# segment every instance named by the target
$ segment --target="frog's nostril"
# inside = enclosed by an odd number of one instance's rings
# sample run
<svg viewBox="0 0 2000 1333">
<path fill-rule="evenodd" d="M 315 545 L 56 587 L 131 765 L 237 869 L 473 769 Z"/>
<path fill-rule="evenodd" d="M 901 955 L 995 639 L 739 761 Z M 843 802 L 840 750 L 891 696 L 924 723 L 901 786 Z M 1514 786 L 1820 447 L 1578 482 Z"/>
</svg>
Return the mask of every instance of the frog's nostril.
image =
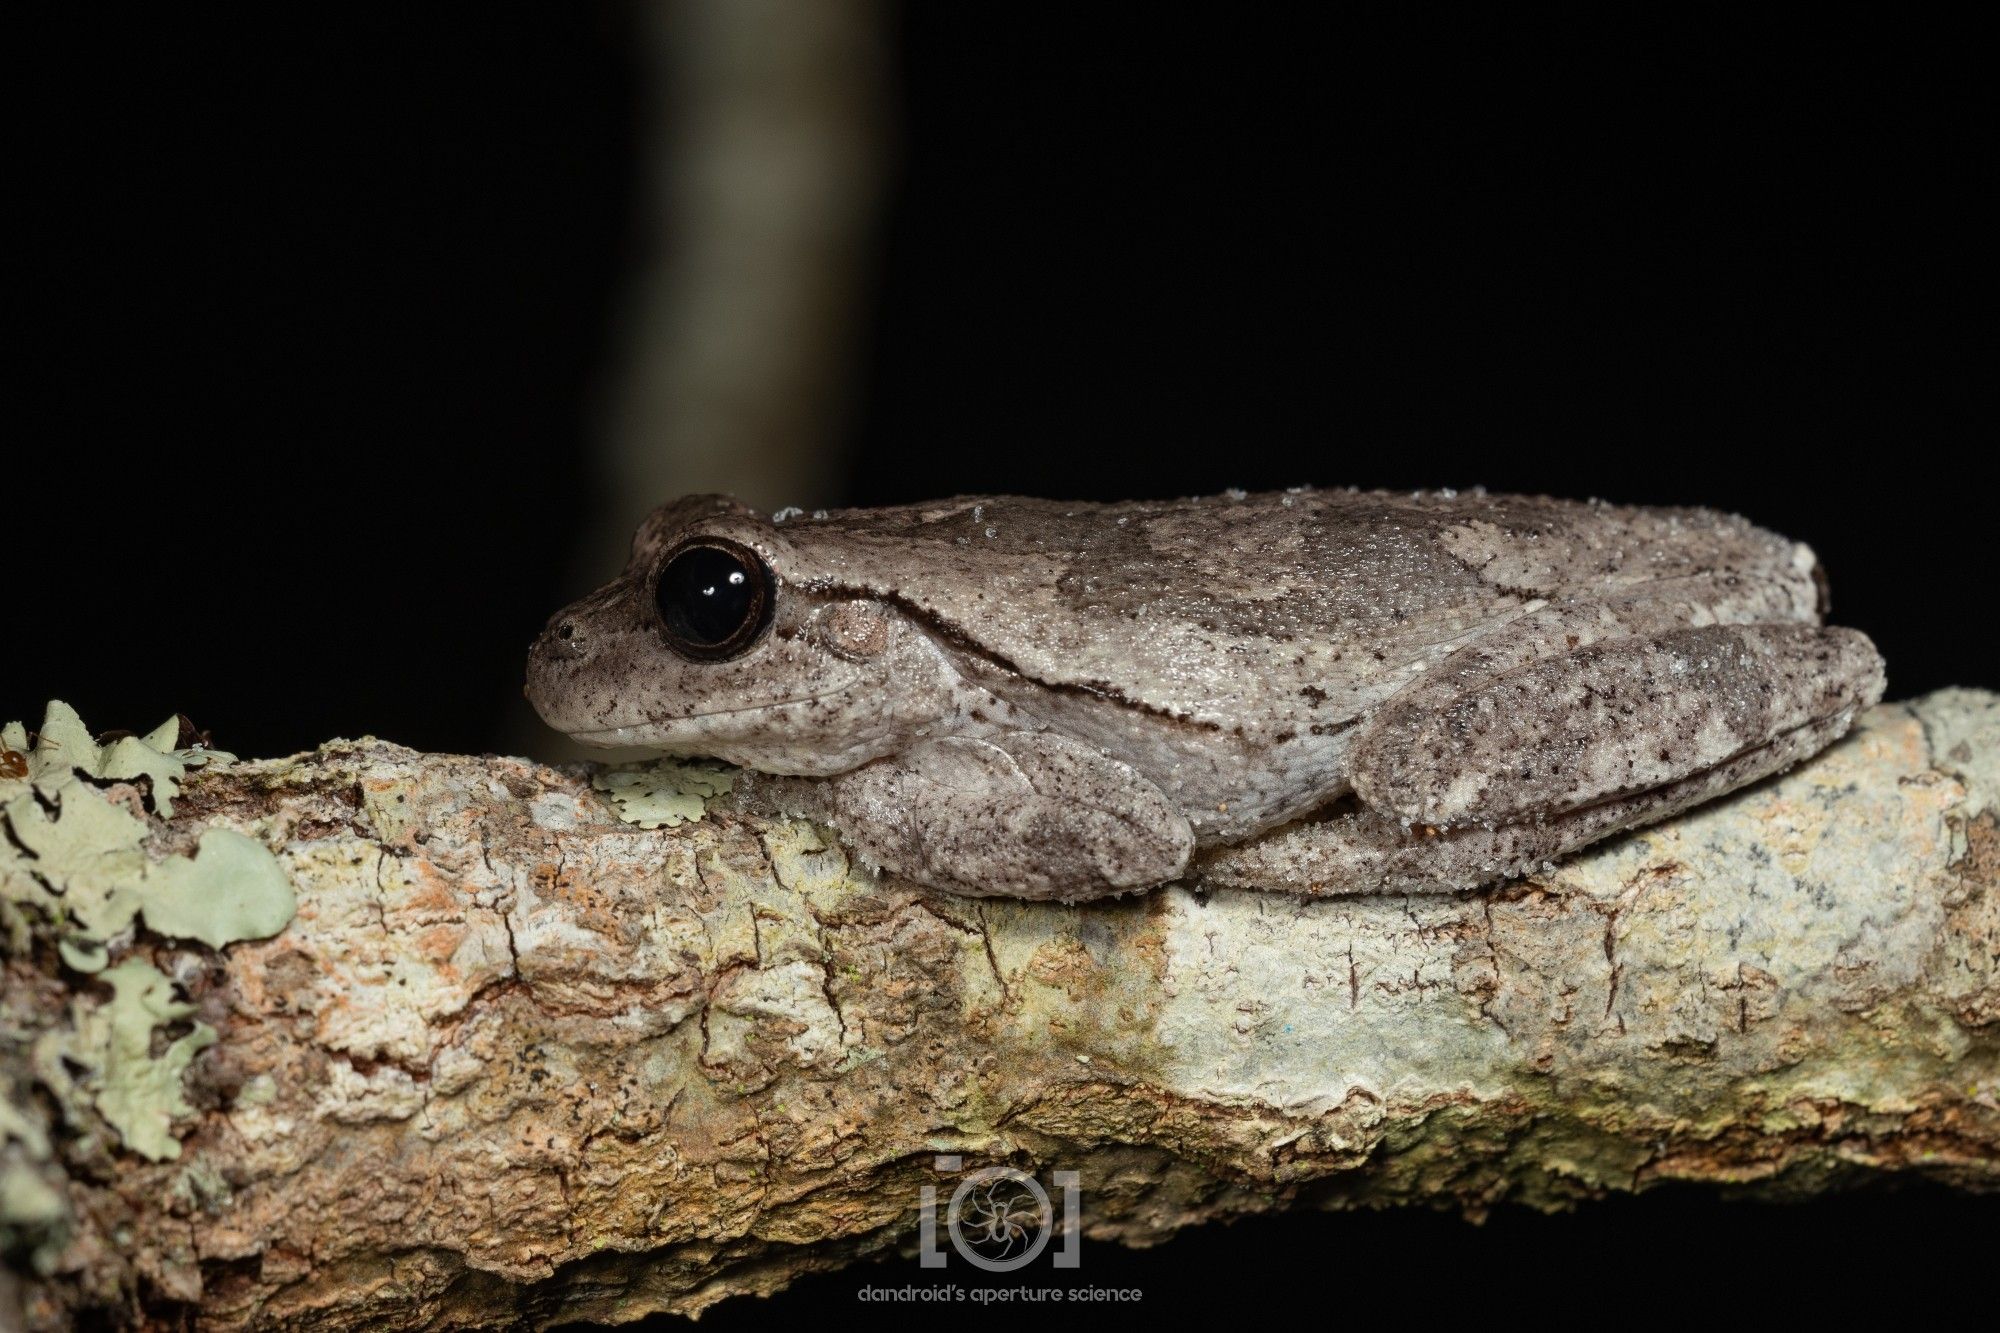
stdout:
<svg viewBox="0 0 2000 1333">
<path fill-rule="evenodd" d="M 565 619 L 551 623 L 546 627 L 539 643 L 543 651 L 559 658 L 574 658 L 587 654 L 589 647 L 589 637 L 583 626 L 575 620 Z"/>
</svg>

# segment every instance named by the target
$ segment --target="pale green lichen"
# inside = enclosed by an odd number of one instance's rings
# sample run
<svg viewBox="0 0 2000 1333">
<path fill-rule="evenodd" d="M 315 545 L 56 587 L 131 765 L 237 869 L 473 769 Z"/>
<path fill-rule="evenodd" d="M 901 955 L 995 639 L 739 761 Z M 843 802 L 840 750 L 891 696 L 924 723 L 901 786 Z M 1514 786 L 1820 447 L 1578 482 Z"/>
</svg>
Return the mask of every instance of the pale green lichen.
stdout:
<svg viewBox="0 0 2000 1333">
<path fill-rule="evenodd" d="M 75 1026 L 65 1055 L 91 1071 L 82 1081 L 102 1117 L 116 1129 L 127 1147 L 156 1162 L 179 1157 L 181 1147 L 170 1131 L 173 1117 L 191 1112 L 182 1090 L 182 1076 L 196 1054 L 216 1040 L 215 1030 L 199 1022 L 155 1056 L 151 1052 L 154 1028 L 186 1018 L 194 1012 L 194 1006 L 175 999 L 172 982 L 144 959 L 132 957 L 105 971 L 101 977 L 114 988 L 111 1001 L 74 1012 Z"/>
<path fill-rule="evenodd" d="M 41 728 L 30 748 L 22 723 L 10 723 L 6 729 L 7 748 L 27 752 L 27 779 L 36 782 L 68 779 L 71 770 L 79 770 L 91 776 L 102 776 L 103 753 L 73 708 L 59 701 L 50 701 Z"/>
<path fill-rule="evenodd" d="M 0 1143 L 15 1142 L 22 1144 L 32 1160 L 44 1160 L 50 1155 L 50 1144 L 44 1128 L 37 1122 L 21 1113 L 9 1100 L 0 1099 Z"/>
<path fill-rule="evenodd" d="M 54 1229 L 68 1220 L 68 1207 L 65 1197 L 51 1181 L 49 1137 L 43 1127 L 17 1110 L 8 1100 L 0 1100 L 0 1252 L 28 1248 L 36 1268 L 44 1268 L 54 1249 Z"/>
<path fill-rule="evenodd" d="M 0 1226 L 25 1228 L 46 1226 L 66 1218 L 67 1210 L 63 1196 L 35 1169 L 26 1163 L 10 1163 L 0 1171 Z"/>
<path fill-rule="evenodd" d="M 273 936 L 288 924 L 296 908 L 290 881 L 264 846 L 233 830 L 212 828 L 202 833 L 193 859 L 175 859 L 150 867 L 142 912 L 147 926 L 163 935 L 197 939 L 217 949 L 235 941 Z"/>
<path fill-rule="evenodd" d="M 196 856 L 153 863 L 142 853 L 148 823 L 101 794 L 89 780 L 149 779 L 155 808 L 165 818 L 189 765 L 229 759 L 218 751 L 162 750 L 179 731 L 172 720 L 144 738 L 125 737 L 100 747 L 72 709 L 59 701 L 50 703 L 42 729 L 27 756 L 27 774 L 0 788 L 0 822 L 11 837 L 0 841 L 0 896 L 16 907 L 33 906 L 53 928 L 65 962 L 83 972 L 104 967 L 109 943 L 142 913 L 149 928 L 172 937 L 197 939 L 213 947 L 276 934 L 289 921 L 295 907 L 291 886 L 273 856 L 261 844 L 230 830 L 208 829 L 201 837 Z M 15 722 L 0 731 L 0 745 L 26 744 L 25 728 Z"/>
<path fill-rule="evenodd" d="M 235 758 L 226 752 L 197 747 L 177 748 L 180 720 L 171 718 L 144 737 L 124 736 L 100 746 L 74 709 L 59 700 L 50 702 L 32 746 L 24 725 L 13 721 L 0 730 L 0 747 L 19 755 L 25 763 L 25 776 L 0 776 L 0 800 L 23 791 L 30 785 L 52 788 L 73 781 L 76 775 L 123 782 L 146 778 L 153 807 L 164 819 L 172 816 L 172 803 L 188 768 Z"/>
<path fill-rule="evenodd" d="M 197 1053 L 217 1039 L 213 1030 L 198 1022 L 154 1053 L 155 1029 L 189 1018 L 194 1007 L 177 998 L 173 983 L 141 956 L 110 965 L 112 953 L 140 922 L 156 933 L 216 947 L 277 934 L 296 911 L 292 885 L 274 856 L 261 843 L 234 830 L 212 827 L 201 831 L 194 854 L 153 861 L 144 849 L 153 825 L 131 807 L 98 790 L 99 783 L 137 784 L 161 819 L 169 818 L 188 767 L 232 758 L 217 751 L 174 748 L 180 724 L 170 721 L 144 737 L 127 736 L 99 745 L 71 707 L 54 701 L 33 743 L 20 722 L 0 728 L 0 865 L 0 924 L 8 950 L 24 953 L 38 934 L 54 942 L 65 965 L 110 984 L 108 1002 L 80 994 L 71 1002 L 69 1027 L 46 1030 L 33 1041 L 33 1077 L 54 1096 L 65 1117 L 78 1124 L 81 1107 L 93 1107 L 130 1149 L 156 1161 L 179 1156 L 170 1124 L 187 1110 L 181 1078 Z M 5 1209 L 45 1210 L 49 1200 L 12 1167 L 0 1187 Z M 10 1109 L 0 1128 L 26 1144 L 17 1121 L 40 1133 L 33 1120 Z"/>
<path fill-rule="evenodd" d="M 733 783 L 733 769 L 714 761 L 662 759 L 646 762 L 605 767 L 592 776 L 592 785 L 609 797 L 620 819 L 646 829 L 672 827 L 704 817 L 707 799 L 727 794 Z"/>
<path fill-rule="evenodd" d="M 0 843 L 0 893 L 18 904 L 36 906 L 44 918 L 57 923 L 57 938 L 87 952 L 127 927 L 140 909 L 139 887 L 149 863 L 141 850 L 147 825 L 87 785 L 70 777 L 56 786 L 39 779 L 32 789 L 0 806 L 0 819 L 10 836 Z"/>
</svg>

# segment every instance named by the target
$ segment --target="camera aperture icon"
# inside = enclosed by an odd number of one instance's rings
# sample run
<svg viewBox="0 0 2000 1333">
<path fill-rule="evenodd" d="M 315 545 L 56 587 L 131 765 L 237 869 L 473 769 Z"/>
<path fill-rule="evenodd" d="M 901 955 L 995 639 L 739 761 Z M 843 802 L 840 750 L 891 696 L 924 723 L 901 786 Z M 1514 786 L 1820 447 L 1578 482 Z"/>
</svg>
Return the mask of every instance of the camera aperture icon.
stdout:
<svg viewBox="0 0 2000 1333">
<path fill-rule="evenodd" d="M 990 1166 L 971 1171 L 958 1180 L 945 1206 L 945 1229 L 952 1249 L 965 1261 L 987 1272 L 1004 1273 L 1020 1269 L 1040 1258 L 1059 1231 L 1063 1241 L 1052 1261 L 1056 1268 L 1075 1268 L 1079 1261 L 1080 1218 L 1079 1175 L 1071 1171 L 1058 1171 L 1053 1176 L 1064 1197 L 1060 1217 L 1047 1190 L 1032 1174 L 1007 1166 Z M 938 1246 L 936 1187 L 923 1187 L 920 1213 L 922 1266 L 943 1267 L 947 1260 Z M 962 1168 L 961 1158 L 941 1155 L 935 1162 L 940 1173 L 955 1174 Z"/>
<path fill-rule="evenodd" d="M 955 1250 L 969 1262 L 987 1271 L 1006 1272 L 1025 1266 L 1040 1256 L 1055 1228 L 1054 1210 L 1047 1193 L 1034 1177 L 1009 1167 L 986 1167 L 967 1175 L 954 1190 L 947 1208 L 947 1227 Z"/>
</svg>

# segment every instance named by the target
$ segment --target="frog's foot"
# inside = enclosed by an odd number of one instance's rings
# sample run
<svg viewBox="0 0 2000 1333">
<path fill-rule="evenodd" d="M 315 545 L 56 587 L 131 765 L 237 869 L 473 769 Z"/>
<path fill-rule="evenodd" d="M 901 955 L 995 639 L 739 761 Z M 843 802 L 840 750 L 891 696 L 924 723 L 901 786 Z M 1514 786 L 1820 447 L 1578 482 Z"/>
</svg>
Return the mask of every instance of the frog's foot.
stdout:
<svg viewBox="0 0 2000 1333">
<path fill-rule="evenodd" d="M 1189 877 L 1204 887 L 1255 889 L 1312 896 L 1464 890 L 1515 876 L 1545 871 L 1553 861 L 1611 834 L 1662 819 L 1787 768 L 1831 744 L 1850 727 L 1855 711 L 1849 708 L 1780 734 L 1765 744 L 1665 786 L 1568 810 L 1545 820 L 1445 828 L 1405 823 L 1353 801 L 1320 817 L 1288 824 L 1244 845 L 1216 849 L 1198 858 Z"/>
<path fill-rule="evenodd" d="M 803 815 L 835 826 L 845 842 L 868 861 L 919 882 L 962 894 L 1076 901 L 1132 891 L 1177 878 L 1194 846 L 1190 826 L 1159 789 L 1129 766 L 1052 733 L 1012 733 L 989 739 L 943 738 L 826 780 L 745 775 L 745 806 Z"/>
</svg>

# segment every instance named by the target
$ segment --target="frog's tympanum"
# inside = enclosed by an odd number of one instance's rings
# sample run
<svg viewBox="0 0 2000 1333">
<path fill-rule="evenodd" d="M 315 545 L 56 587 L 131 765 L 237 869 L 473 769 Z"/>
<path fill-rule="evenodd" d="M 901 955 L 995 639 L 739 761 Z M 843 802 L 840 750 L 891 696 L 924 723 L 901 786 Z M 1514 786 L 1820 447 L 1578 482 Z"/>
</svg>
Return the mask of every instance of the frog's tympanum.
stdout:
<svg viewBox="0 0 2000 1333">
<path fill-rule="evenodd" d="M 1109 505 L 982 497 L 773 520 L 725 497 L 692 497 L 661 506 L 639 529 L 623 575 L 555 616 L 531 651 L 527 694 L 549 724 L 588 744 L 714 756 L 748 768 L 738 788 L 750 807 L 819 819 L 868 860 L 915 881 L 963 893 L 1078 900 L 1192 878 L 1258 839 L 1283 838 L 1287 854 L 1264 861 L 1259 887 L 1308 894 L 1467 887 L 1522 873 L 1613 832 L 1660 818 L 1784 768 L 1832 743 L 1884 689 L 1882 661 L 1863 633 L 1820 625 L 1826 585 L 1811 549 L 1723 513 L 1495 495 L 1298 491 Z"/>
</svg>

